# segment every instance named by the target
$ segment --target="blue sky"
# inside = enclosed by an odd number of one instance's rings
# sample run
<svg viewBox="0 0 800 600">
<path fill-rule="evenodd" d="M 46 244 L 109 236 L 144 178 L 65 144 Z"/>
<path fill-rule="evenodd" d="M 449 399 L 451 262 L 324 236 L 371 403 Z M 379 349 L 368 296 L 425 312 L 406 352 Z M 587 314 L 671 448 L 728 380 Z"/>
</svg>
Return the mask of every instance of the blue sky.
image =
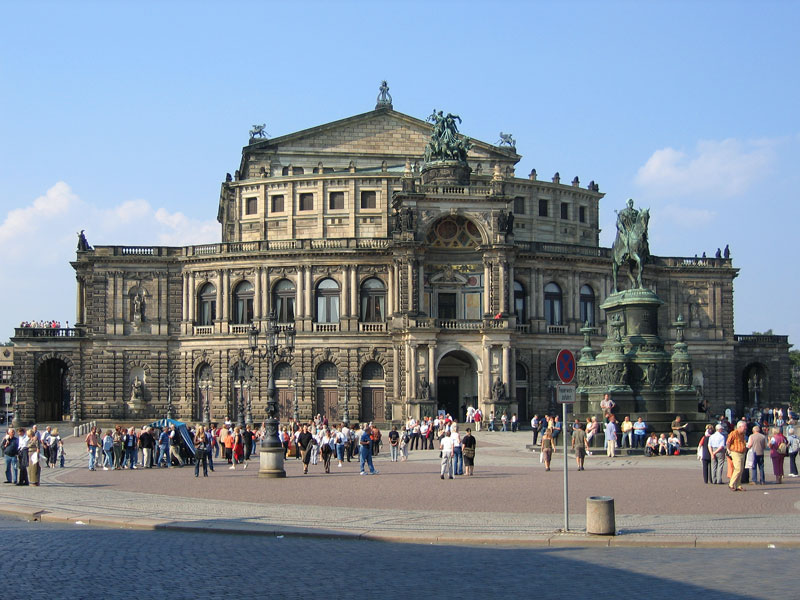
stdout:
<svg viewBox="0 0 800 600">
<path fill-rule="evenodd" d="M 23 319 L 74 320 L 74 275 L 67 262 L 74 258 L 76 231 L 86 229 L 90 244 L 181 244 L 219 241 L 219 227 L 215 220 L 220 181 L 236 168 L 251 124 L 265 122 L 272 137 L 373 109 L 380 79 L 388 79 L 396 110 L 424 119 L 434 107 L 461 114 L 463 133 L 494 144 L 500 130 L 513 133 L 523 158 L 516 171 L 523 176 L 535 167 L 542 179 L 559 170 L 563 179 L 596 180 L 607 197 L 601 202 L 601 244 L 611 245 L 615 213 L 629 196 L 651 209 L 651 252 L 664 256 L 694 256 L 730 244 L 735 265 L 742 270 L 735 282 L 736 333 L 771 329 L 798 339 L 800 324 L 794 305 L 800 291 L 794 268 L 800 155 L 800 125 L 797 118 L 800 4 L 793 2 L 237 2 L 140 2 L 4 2 L 0 7 L 0 273 L 5 290 L 0 317 L 0 340 Z"/>
</svg>

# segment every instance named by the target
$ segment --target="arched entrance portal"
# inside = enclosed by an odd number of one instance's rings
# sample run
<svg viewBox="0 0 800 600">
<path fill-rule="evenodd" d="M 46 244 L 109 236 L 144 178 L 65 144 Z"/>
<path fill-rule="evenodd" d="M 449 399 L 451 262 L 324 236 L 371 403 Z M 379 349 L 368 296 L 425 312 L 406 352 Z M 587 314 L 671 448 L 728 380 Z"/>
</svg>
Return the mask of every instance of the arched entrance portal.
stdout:
<svg viewBox="0 0 800 600">
<path fill-rule="evenodd" d="M 737 406 L 738 414 L 743 414 L 754 415 L 761 412 L 764 408 L 770 405 L 769 394 L 769 382 L 766 368 L 761 363 L 751 363 L 742 371 L 742 392 L 741 396 L 743 404 L 742 406 Z"/>
<path fill-rule="evenodd" d="M 37 375 L 37 391 L 35 411 L 36 422 L 60 421 L 70 413 L 69 367 L 62 359 L 52 358 L 43 362 L 39 367 Z"/>
<path fill-rule="evenodd" d="M 477 365 L 475 360 L 468 352 L 457 350 L 448 353 L 439 361 L 436 380 L 437 406 L 438 410 L 444 410 L 460 422 L 465 422 L 467 406 L 477 407 L 478 401 L 478 386 Z"/>
</svg>

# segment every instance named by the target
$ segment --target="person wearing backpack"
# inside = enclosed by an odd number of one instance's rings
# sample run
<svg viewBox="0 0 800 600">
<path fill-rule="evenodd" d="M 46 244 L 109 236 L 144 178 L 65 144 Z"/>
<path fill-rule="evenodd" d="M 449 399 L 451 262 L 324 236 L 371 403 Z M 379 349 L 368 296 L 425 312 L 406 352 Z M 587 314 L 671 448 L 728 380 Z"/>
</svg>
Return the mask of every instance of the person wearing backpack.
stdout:
<svg viewBox="0 0 800 600">
<path fill-rule="evenodd" d="M 771 431 L 771 436 L 769 440 L 770 456 L 773 466 L 773 472 L 776 478 L 776 483 L 781 485 L 784 474 L 784 459 L 788 453 L 788 440 L 780 431 L 779 427 L 773 427 Z"/>
</svg>

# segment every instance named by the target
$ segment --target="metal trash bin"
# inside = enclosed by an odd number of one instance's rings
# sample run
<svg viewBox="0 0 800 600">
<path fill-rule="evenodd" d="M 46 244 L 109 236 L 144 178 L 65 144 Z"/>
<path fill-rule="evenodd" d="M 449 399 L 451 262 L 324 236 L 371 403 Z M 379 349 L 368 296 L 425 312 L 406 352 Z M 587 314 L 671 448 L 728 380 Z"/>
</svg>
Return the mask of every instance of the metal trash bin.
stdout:
<svg viewBox="0 0 800 600">
<path fill-rule="evenodd" d="M 587 497 L 586 516 L 586 530 L 587 534 L 600 535 L 615 535 L 616 530 L 615 525 L 615 516 L 614 499 L 606 496 Z"/>
</svg>

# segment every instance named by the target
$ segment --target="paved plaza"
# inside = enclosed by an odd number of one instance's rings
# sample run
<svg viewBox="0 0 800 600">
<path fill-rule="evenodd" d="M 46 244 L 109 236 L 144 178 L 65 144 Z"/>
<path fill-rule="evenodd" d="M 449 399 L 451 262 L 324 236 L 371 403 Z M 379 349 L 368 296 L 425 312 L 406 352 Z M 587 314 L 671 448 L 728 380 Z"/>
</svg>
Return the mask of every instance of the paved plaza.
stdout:
<svg viewBox="0 0 800 600">
<path fill-rule="evenodd" d="M 563 532 L 563 461 L 559 450 L 551 472 L 545 472 L 538 455 L 525 448 L 531 433 L 480 432 L 474 477 L 442 481 L 438 476 L 438 451 L 413 451 L 408 462 L 392 463 L 384 451 L 376 458 L 377 476 L 359 476 L 357 461 L 325 474 L 320 463 L 303 476 L 299 460 L 287 459 L 285 480 L 258 479 L 258 460 L 251 460 L 248 470 L 231 470 L 221 461 L 209 478 L 194 478 L 194 468 L 87 471 L 83 445 L 75 439 L 67 439 L 68 468 L 43 471 L 41 488 L 1 485 L 2 513 L 49 522 L 71 522 L 129 528 L 312 535 L 408 542 L 544 546 L 735 546 L 739 547 L 800 546 L 800 482 L 789 478 L 784 485 L 747 486 L 747 493 L 732 494 L 725 485 L 704 485 L 695 456 L 644 458 L 591 456 L 584 472 L 576 472 L 573 458 L 569 458 L 570 532 Z M 617 537 L 585 536 L 585 498 L 600 495 L 615 498 Z"/>
</svg>

